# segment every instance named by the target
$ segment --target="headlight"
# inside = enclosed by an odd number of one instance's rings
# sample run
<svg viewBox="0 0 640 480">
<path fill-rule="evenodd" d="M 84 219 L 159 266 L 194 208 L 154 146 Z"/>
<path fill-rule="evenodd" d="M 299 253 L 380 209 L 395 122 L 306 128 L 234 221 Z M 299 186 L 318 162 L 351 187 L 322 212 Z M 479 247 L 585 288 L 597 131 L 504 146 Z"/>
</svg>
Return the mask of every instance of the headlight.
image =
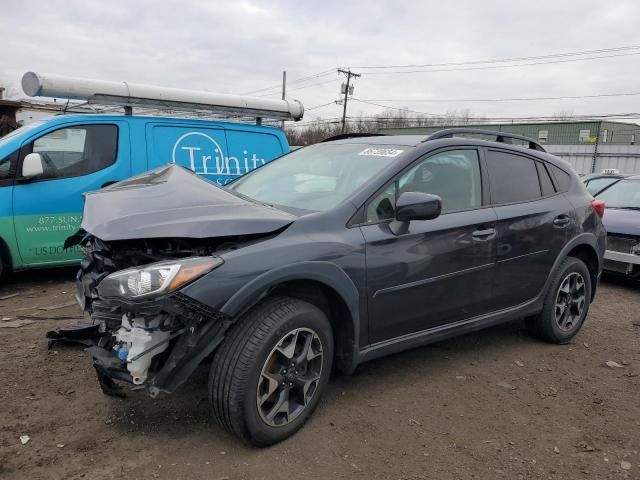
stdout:
<svg viewBox="0 0 640 480">
<path fill-rule="evenodd" d="M 181 260 L 160 262 L 119 271 L 109 275 L 98 285 L 98 291 L 101 297 L 122 297 L 130 299 L 134 299 L 156 295 L 172 291 L 212 270 L 222 264 L 223 260 L 218 257 L 194 257 Z"/>
</svg>

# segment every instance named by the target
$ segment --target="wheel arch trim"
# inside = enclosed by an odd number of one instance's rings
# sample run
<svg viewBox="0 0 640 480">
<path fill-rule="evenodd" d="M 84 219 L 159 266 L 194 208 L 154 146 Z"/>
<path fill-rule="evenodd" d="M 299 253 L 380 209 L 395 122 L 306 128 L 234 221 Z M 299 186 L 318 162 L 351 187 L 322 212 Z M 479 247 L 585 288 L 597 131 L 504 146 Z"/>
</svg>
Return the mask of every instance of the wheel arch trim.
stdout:
<svg viewBox="0 0 640 480">
<path fill-rule="evenodd" d="M 348 354 L 348 360 L 343 369 L 348 373 L 352 372 L 357 365 L 359 356 L 360 320 L 360 296 L 357 288 L 345 271 L 334 263 L 321 261 L 310 261 L 291 264 L 270 270 L 258 276 L 238 290 L 221 308 L 220 312 L 233 317 L 237 317 L 259 302 L 272 288 L 289 281 L 296 280 L 307 280 L 319 282 L 334 290 L 344 301 L 349 311 L 353 332 L 353 337 Z"/>
<path fill-rule="evenodd" d="M 541 293 L 539 297 L 543 299 L 551 286 L 553 274 L 564 260 L 569 256 L 569 253 L 577 247 L 584 246 L 590 247 L 595 255 L 597 262 L 597 267 L 596 278 L 599 278 L 600 273 L 602 270 L 603 261 L 598 253 L 598 244 L 597 237 L 591 233 L 582 233 L 572 239 L 565 245 L 556 258 Z M 595 283 L 592 287 L 592 301 L 595 294 L 596 287 Z"/>
</svg>

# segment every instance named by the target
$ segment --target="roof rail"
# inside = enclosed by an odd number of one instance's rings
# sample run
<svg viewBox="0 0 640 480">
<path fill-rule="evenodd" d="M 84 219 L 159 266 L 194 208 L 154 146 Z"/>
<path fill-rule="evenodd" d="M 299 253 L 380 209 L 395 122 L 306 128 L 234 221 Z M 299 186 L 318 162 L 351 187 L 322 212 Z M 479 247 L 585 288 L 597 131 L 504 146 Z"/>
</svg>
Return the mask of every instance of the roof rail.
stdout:
<svg viewBox="0 0 640 480">
<path fill-rule="evenodd" d="M 425 141 L 434 140 L 444 138 L 451 138 L 455 135 L 460 134 L 469 134 L 493 136 L 496 137 L 495 141 L 499 143 L 512 144 L 511 139 L 518 139 L 528 142 L 528 148 L 531 149 L 546 152 L 546 150 L 537 142 L 531 138 L 525 136 L 506 132 L 472 128 L 449 128 L 433 132 Z"/>
<path fill-rule="evenodd" d="M 352 138 L 365 137 L 384 136 L 384 134 L 374 133 L 346 133 L 344 134 L 339 134 L 323 139 L 320 143 L 337 140 L 347 139 Z"/>
</svg>

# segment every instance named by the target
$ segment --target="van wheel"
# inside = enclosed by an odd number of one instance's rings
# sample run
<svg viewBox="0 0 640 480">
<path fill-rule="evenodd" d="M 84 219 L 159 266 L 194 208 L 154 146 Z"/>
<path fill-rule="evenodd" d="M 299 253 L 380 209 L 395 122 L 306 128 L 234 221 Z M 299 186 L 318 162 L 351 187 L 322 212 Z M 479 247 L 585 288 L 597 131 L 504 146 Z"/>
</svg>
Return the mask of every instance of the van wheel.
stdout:
<svg viewBox="0 0 640 480">
<path fill-rule="evenodd" d="M 545 297 L 543 309 L 539 315 L 527 318 L 526 323 L 527 329 L 535 336 L 552 343 L 562 344 L 571 340 L 581 328 L 589 309 L 591 294 L 591 277 L 586 265 L 580 259 L 573 257 L 567 257 L 554 274 L 550 287 Z"/>
<path fill-rule="evenodd" d="M 315 409 L 328 381 L 331 371 L 334 345 L 330 323 L 324 313 L 315 306 L 301 300 L 285 297 L 275 297 L 261 302 L 239 320 L 214 356 L 210 371 L 208 387 L 210 410 L 213 417 L 220 425 L 254 445 L 267 446 L 283 440 L 295 433 L 306 421 Z"/>
</svg>

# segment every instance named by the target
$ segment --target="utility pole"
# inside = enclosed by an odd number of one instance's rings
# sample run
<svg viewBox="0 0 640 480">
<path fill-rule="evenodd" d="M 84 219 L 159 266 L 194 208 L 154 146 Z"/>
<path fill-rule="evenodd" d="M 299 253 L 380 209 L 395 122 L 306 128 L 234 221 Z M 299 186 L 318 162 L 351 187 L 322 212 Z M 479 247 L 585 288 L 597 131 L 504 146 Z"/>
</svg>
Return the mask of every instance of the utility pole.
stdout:
<svg viewBox="0 0 640 480">
<path fill-rule="evenodd" d="M 596 170 L 596 166 L 598 158 L 598 146 L 599 148 L 601 129 L 602 123 L 601 121 L 597 123 L 598 127 L 597 126 L 596 138 L 594 143 L 594 147 L 591 165 L 591 169 L 590 172 L 594 174 Z"/>
<path fill-rule="evenodd" d="M 283 71 L 282 84 L 282 100 L 285 100 L 286 92 L 286 71 Z M 281 122 L 281 129 L 284 130 L 285 122 L 283 119 Z"/>
<path fill-rule="evenodd" d="M 357 78 L 361 76 L 361 74 L 352 73 L 350 69 L 345 70 L 343 69 L 338 69 L 338 73 L 346 74 L 347 80 L 344 95 L 343 113 L 342 120 L 342 133 L 344 133 L 345 129 L 346 114 L 350 83 L 350 78 L 353 77 Z"/>
</svg>

